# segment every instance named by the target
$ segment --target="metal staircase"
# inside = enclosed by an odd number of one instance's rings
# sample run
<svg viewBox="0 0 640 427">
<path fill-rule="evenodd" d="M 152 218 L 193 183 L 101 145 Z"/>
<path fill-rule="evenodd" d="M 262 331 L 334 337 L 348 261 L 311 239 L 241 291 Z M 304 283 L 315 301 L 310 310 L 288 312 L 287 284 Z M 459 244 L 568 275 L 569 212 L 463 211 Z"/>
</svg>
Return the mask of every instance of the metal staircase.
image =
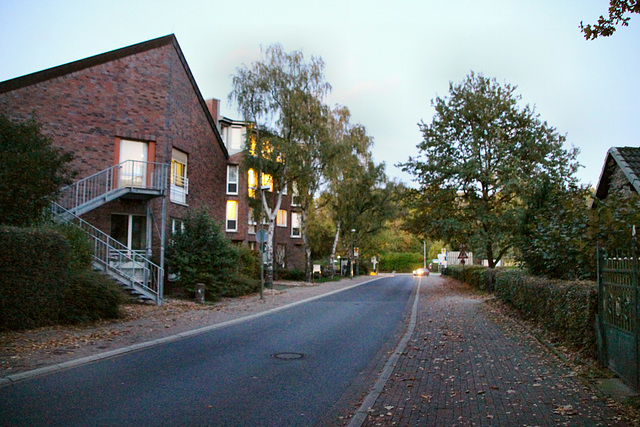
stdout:
<svg viewBox="0 0 640 427">
<path fill-rule="evenodd" d="M 58 204 L 70 212 L 78 216 L 90 211 L 108 202 L 124 196 L 143 198 L 164 195 L 167 185 L 169 166 L 163 163 L 159 163 L 128 160 L 85 178 L 61 189 Z"/>
<path fill-rule="evenodd" d="M 166 193 L 169 166 L 167 164 L 135 161 L 126 161 L 83 179 L 62 189 L 58 203 L 53 203 L 52 210 L 55 219 L 60 222 L 71 223 L 84 231 L 91 239 L 94 253 L 93 258 L 94 267 L 109 275 L 137 294 L 143 299 L 152 300 L 158 305 L 162 304 L 164 270 L 139 251 L 134 251 L 82 219 L 79 216 L 108 202 L 123 197 L 145 199 L 156 197 L 164 197 Z"/>
</svg>

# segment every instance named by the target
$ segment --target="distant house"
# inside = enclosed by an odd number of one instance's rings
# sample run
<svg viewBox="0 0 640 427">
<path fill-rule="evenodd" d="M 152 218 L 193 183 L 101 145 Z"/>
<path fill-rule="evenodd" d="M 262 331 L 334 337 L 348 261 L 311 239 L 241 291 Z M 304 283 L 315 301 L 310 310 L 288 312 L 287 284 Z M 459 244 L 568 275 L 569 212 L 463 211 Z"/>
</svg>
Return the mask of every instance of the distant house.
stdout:
<svg viewBox="0 0 640 427">
<path fill-rule="evenodd" d="M 256 240 L 256 235 L 260 228 L 259 221 L 255 218 L 248 202 L 249 193 L 257 191 L 261 187 L 268 190 L 272 188 L 272 184 L 268 178 L 259 186 L 257 182 L 257 175 L 253 170 L 242 170 L 242 162 L 247 153 L 245 146 L 247 127 L 245 122 L 231 119 L 218 115 L 218 122 L 223 140 L 229 154 L 229 159 L 227 167 L 225 231 L 229 239 L 239 244 L 246 244 L 254 250 L 259 250 Z M 283 198 L 281 206 L 277 216 L 274 238 L 274 268 L 279 269 L 304 269 L 304 250 L 301 231 L 299 206 L 293 193 L 296 189 L 287 189 L 287 193 Z M 206 100 L 211 109 L 218 105 L 218 100 Z"/>
<path fill-rule="evenodd" d="M 182 221 L 190 210 L 204 208 L 220 222 L 225 221 L 228 153 L 213 117 L 199 90 L 175 36 L 169 35 L 0 83 L 0 113 L 17 122 L 34 117 L 42 126 L 42 131 L 53 139 L 54 144 L 75 155 L 72 167 L 77 171 L 78 182 L 63 191 L 57 213 L 82 225 L 95 238 L 96 262 L 107 271 L 159 303 L 162 299 L 164 247 L 170 233 L 182 226 Z"/>
<path fill-rule="evenodd" d="M 623 195 L 628 196 L 640 194 L 640 147 L 611 147 L 607 154 L 595 194 L 596 198 L 602 200 L 606 199 L 612 190 L 622 191 Z"/>
</svg>

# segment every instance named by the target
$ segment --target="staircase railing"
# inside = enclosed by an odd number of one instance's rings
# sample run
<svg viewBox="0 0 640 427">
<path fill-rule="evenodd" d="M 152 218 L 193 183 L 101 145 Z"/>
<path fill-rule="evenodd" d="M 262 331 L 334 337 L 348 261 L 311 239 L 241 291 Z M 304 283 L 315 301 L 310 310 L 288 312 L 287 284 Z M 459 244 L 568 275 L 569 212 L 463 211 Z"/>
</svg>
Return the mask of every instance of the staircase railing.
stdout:
<svg viewBox="0 0 640 427">
<path fill-rule="evenodd" d="M 96 203 L 109 201 L 109 195 L 119 193 L 120 190 L 132 189 L 138 189 L 156 191 L 166 191 L 169 168 L 168 164 L 162 163 L 127 160 L 83 179 L 61 189 L 58 204 L 72 213 L 79 213 L 78 209 L 83 206 L 91 205 Z"/>
<path fill-rule="evenodd" d="M 162 299 L 162 293 L 164 274 L 164 270 L 147 258 L 138 252 L 131 250 L 121 243 L 77 216 L 57 203 L 52 203 L 52 210 L 55 217 L 62 222 L 70 222 L 87 233 L 91 239 L 94 252 L 93 256 L 95 264 L 105 272 L 124 282 L 124 284 L 152 299 L 160 306 Z"/>
</svg>

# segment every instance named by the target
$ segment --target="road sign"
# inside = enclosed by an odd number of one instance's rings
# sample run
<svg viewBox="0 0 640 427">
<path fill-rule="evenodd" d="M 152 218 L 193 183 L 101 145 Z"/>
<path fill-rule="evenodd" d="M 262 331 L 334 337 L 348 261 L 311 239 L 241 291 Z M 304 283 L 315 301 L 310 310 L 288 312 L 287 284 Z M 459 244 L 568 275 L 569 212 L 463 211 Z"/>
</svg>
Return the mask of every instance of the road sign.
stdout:
<svg viewBox="0 0 640 427">
<path fill-rule="evenodd" d="M 461 250 L 458 256 L 458 259 L 464 260 L 468 258 L 468 256 L 464 250 Z"/>
<path fill-rule="evenodd" d="M 265 243 L 267 240 L 268 234 L 266 230 L 259 230 L 256 234 L 256 241 L 259 243 Z"/>
</svg>

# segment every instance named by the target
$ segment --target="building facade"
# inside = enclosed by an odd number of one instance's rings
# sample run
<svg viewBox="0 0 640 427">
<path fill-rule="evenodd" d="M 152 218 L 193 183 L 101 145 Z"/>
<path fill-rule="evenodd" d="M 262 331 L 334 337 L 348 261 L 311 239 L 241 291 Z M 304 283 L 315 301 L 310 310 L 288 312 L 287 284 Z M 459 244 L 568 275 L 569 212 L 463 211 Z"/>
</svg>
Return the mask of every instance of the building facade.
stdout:
<svg viewBox="0 0 640 427">
<path fill-rule="evenodd" d="M 60 204 L 69 215 L 74 215 L 97 229 L 93 234 L 105 233 L 109 248 L 104 261 L 106 269 L 127 263 L 134 276 L 151 274 L 132 254 L 144 256 L 153 264 L 162 266 L 166 236 L 179 227 L 190 209 L 205 209 L 220 222 L 225 220 L 228 153 L 212 116 L 200 92 L 174 35 L 170 35 L 0 83 L 0 112 L 16 122 L 34 118 L 41 124 L 42 132 L 53 139 L 53 144 L 74 155 L 72 166 L 78 181 L 63 192 Z M 157 300 L 161 300 L 162 289 L 152 290 Z"/>
<path fill-rule="evenodd" d="M 246 142 L 247 127 L 245 122 L 222 117 L 218 114 L 218 123 L 223 140 L 229 154 L 229 159 L 227 167 L 226 186 L 225 232 L 229 239 L 240 244 L 246 244 L 253 249 L 258 250 L 257 235 L 261 228 L 267 229 L 266 222 L 254 217 L 253 211 L 248 203 L 250 195 L 255 197 L 260 189 L 267 191 L 267 199 L 273 202 L 269 205 L 274 207 L 276 195 L 273 191 L 273 185 L 268 176 L 264 176 L 262 184 L 257 182 L 257 174 L 252 170 L 247 170 L 243 166 L 243 158 L 248 154 L 245 148 Z M 274 236 L 274 267 L 276 271 L 284 269 L 289 270 L 304 270 L 304 249 L 301 231 L 299 206 L 293 193 L 295 189 L 288 189 L 283 196 L 280 208 L 277 215 Z M 212 108 L 219 104 L 217 100 L 208 100 L 207 104 Z"/>
</svg>

